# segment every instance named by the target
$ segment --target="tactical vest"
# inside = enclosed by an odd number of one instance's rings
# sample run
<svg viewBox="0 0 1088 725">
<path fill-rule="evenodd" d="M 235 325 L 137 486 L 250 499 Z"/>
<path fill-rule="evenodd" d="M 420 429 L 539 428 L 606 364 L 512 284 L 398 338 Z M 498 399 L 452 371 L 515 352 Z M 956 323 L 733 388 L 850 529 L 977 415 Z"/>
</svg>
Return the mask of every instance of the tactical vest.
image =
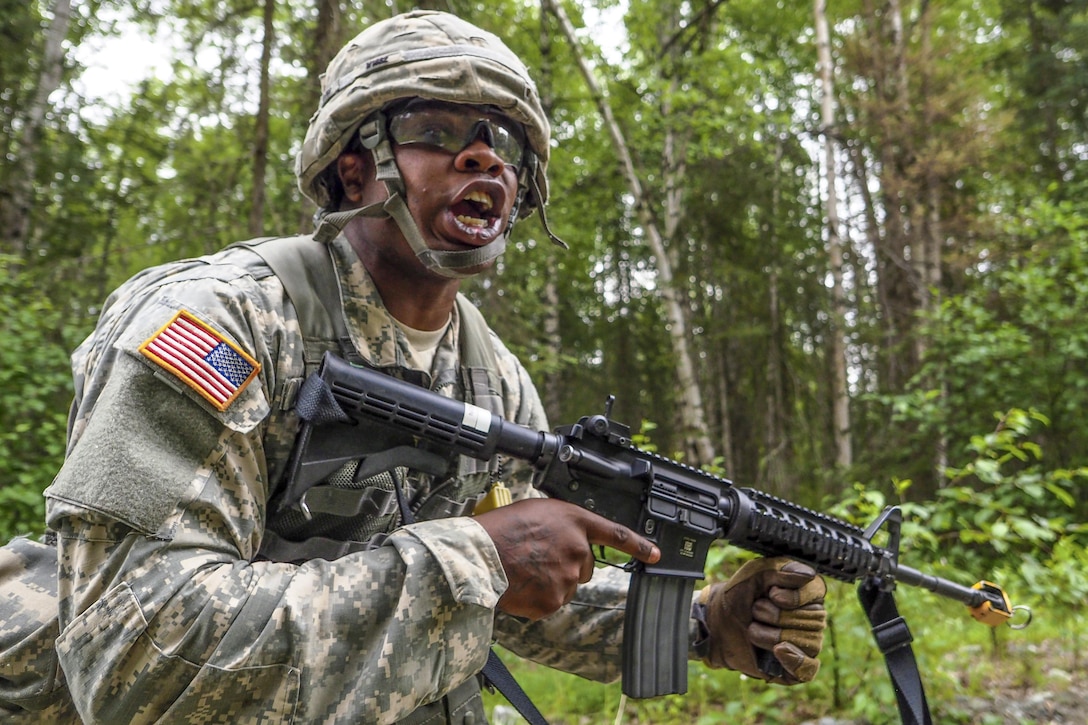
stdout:
<svg viewBox="0 0 1088 725">
<path fill-rule="evenodd" d="M 288 482 L 281 482 L 269 505 L 269 520 L 259 556 L 274 561 L 299 562 L 316 558 L 331 559 L 380 545 L 386 536 L 404 523 L 470 514 L 500 474 L 499 460 L 480 461 L 467 457 L 451 456 L 445 480 L 432 481 L 431 475 L 415 472 L 404 466 L 361 474 L 357 461 L 343 468 L 324 482 L 301 493 L 295 489 L 293 499 L 302 493 L 301 505 L 282 505 L 282 495 Z M 303 338 L 306 375 L 315 373 L 325 352 L 332 350 L 354 364 L 367 365 L 352 344 L 339 297 L 339 281 L 327 247 L 309 236 L 262 238 L 240 244 L 262 257 L 282 283 L 296 310 Z M 467 402 L 503 417 L 504 405 L 496 355 L 485 320 L 470 300 L 458 293 L 460 384 Z M 403 512 L 396 497 L 407 487 L 417 493 L 410 512 Z M 401 370 L 387 370 L 391 374 L 403 375 Z"/>
<path fill-rule="evenodd" d="M 502 472 L 497 458 L 484 462 L 458 455 L 450 459 L 452 475 L 418 501 L 411 512 L 403 511 L 402 487 L 406 477 L 413 475 L 402 466 L 361 477 L 353 463 L 304 493 L 304 506 L 280 506 L 286 482 L 281 483 L 269 504 L 269 518 L 259 555 L 275 561 L 301 561 L 318 558 L 331 559 L 380 545 L 386 535 L 405 522 L 469 514 Z M 333 349 L 351 363 L 366 364 L 353 346 L 343 315 L 337 276 L 327 246 L 304 236 L 285 238 L 265 238 L 242 244 L 263 258 L 282 283 L 296 310 L 303 337 L 306 376 L 315 373 L 325 352 Z M 465 401 L 504 417 L 501 379 L 490 333 L 481 313 L 463 295 L 458 294 L 460 372 Z M 487 722 L 477 676 L 464 682 L 440 700 L 421 707 L 400 721 L 399 725 L 481 724 Z"/>
</svg>

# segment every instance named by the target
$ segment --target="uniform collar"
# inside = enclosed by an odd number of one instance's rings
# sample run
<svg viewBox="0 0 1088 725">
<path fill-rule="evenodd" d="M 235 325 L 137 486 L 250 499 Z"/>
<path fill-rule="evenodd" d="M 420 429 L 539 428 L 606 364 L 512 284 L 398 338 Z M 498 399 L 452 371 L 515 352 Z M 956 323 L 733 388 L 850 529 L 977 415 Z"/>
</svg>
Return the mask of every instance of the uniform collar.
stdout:
<svg viewBox="0 0 1088 725">
<path fill-rule="evenodd" d="M 341 234 L 328 243 L 340 283 L 340 295 L 350 337 L 356 349 L 367 363 L 379 368 L 397 367 L 409 368 L 407 340 L 402 330 L 388 311 L 372 278 L 351 246 L 345 235 Z M 452 319 L 440 347 L 454 346 L 458 337 L 459 323 L 458 314 L 455 306 L 452 315 Z"/>
</svg>

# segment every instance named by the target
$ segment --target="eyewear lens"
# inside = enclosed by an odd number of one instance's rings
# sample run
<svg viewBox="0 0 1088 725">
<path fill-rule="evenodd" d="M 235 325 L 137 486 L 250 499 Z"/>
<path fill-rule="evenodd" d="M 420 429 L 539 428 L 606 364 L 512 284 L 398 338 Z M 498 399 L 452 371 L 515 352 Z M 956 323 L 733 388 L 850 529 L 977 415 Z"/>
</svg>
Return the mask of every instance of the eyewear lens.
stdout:
<svg viewBox="0 0 1088 725">
<path fill-rule="evenodd" d="M 520 167 L 524 153 L 524 137 L 519 125 L 512 120 L 490 116 L 481 116 L 478 111 L 467 107 L 463 110 L 448 108 L 426 107 L 407 111 L 394 115 L 389 122 L 389 133 L 398 145 L 425 144 L 439 147 L 456 154 L 482 135 L 485 141 L 505 163 L 516 168 Z"/>
</svg>

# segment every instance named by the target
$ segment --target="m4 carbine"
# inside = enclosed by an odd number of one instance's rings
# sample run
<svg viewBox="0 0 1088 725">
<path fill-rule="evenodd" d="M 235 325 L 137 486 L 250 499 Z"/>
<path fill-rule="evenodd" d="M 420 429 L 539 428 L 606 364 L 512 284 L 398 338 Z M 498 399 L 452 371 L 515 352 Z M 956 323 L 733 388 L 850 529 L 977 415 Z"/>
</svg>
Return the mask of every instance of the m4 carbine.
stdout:
<svg viewBox="0 0 1088 725">
<path fill-rule="evenodd" d="M 1002 588 L 985 581 L 969 587 L 913 569 L 898 562 L 900 510 L 891 506 L 865 531 L 845 522 L 632 446 L 629 429 L 604 414 L 588 416 L 551 434 L 516 425 L 476 406 L 456 401 L 368 368 L 354 366 L 327 352 L 320 370 L 304 384 L 297 409 L 305 422 L 289 468 L 289 503 L 300 500 L 306 490 L 349 462 L 395 446 L 433 460 L 433 453 L 459 454 L 486 461 L 498 454 L 529 461 L 536 469 L 534 485 L 549 496 L 573 503 L 638 532 L 659 545 L 662 559 L 653 565 L 633 561 L 624 626 L 622 678 L 623 694 L 638 698 L 686 692 L 689 645 L 689 616 L 695 581 L 702 578 L 710 544 L 719 539 L 760 555 L 789 557 L 808 564 L 824 576 L 890 591 L 898 583 L 917 586 L 966 604 L 975 618 L 991 627 L 1009 621 L 1014 610 Z M 767 653 L 760 661 L 767 674 L 776 674 L 774 657 Z M 886 545 L 876 545 L 872 538 L 883 529 L 887 535 Z M 363 436 L 356 427 L 360 423 L 377 423 Z M 383 431 L 378 443 L 373 442 L 373 430 Z M 413 466 L 402 456 L 399 465 Z"/>
</svg>

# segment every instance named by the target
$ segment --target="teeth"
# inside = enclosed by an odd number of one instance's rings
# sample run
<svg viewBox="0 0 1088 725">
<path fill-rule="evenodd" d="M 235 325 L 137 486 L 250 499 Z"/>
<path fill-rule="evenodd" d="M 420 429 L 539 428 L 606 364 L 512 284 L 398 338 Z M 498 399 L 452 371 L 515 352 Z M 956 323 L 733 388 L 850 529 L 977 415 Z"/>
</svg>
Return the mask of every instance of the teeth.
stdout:
<svg viewBox="0 0 1088 725">
<path fill-rule="evenodd" d="M 486 220 L 480 218 L 465 216 L 467 215 L 459 215 L 455 217 L 460 222 L 468 226 L 479 227 L 485 227 L 487 224 Z"/>
<path fill-rule="evenodd" d="M 480 205 L 483 211 L 487 211 L 491 209 L 493 205 L 493 201 L 489 195 L 479 190 L 471 192 L 465 196 L 465 200 L 473 202 Z"/>
</svg>

